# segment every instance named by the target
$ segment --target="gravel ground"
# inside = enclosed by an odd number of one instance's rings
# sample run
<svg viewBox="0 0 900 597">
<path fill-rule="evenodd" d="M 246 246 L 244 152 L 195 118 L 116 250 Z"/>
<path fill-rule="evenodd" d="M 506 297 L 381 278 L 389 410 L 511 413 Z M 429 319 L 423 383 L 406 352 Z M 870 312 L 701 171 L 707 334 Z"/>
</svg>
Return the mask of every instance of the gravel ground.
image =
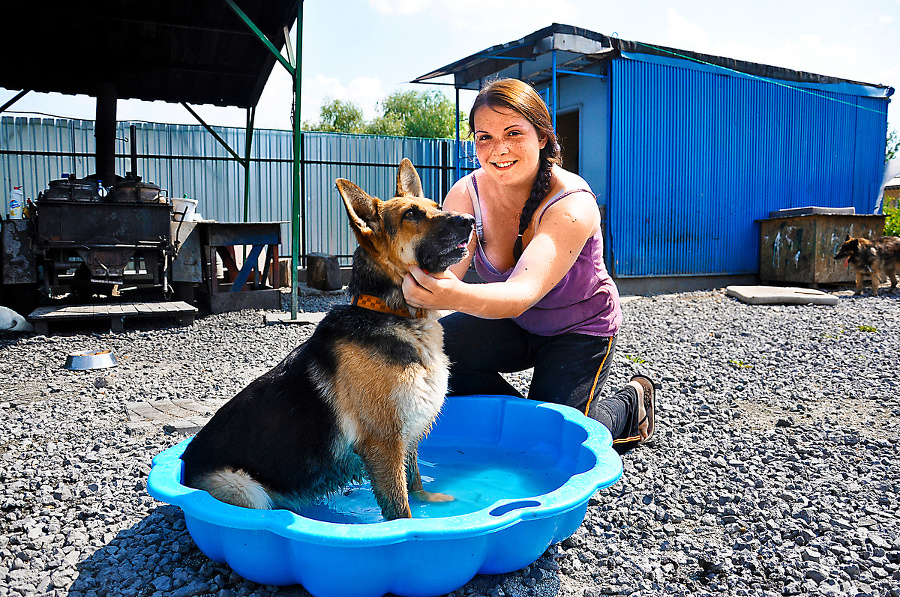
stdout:
<svg viewBox="0 0 900 597">
<path fill-rule="evenodd" d="M 584 523 L 571 538 L 551 548 L 532 566 L 510 574 L 476 577 L 453 597 L 648 595 L 900 595 L 900 475 L 896 473 L 900 407 L 897 372 L 900 361 L 900 295 L 852 297 L 845 289 L 837 306 L 748 306 L 717 291 L 638 297 L 624 305 L 625 319 L 610 385 L 622 386 L 634 371 L 646 372 L 662 381 L 656 438 L 625 456 L 624 479 L 592 497 Z M 261 310 L 202 316 L 191 327 L 167 327 L 169 322 L 126 322 L 126 333 L 112 334 L 100 327 L 59 329 L 50 336 L 6 334 L 0 342 L 0 595 L 307 595 L 301 587 L 271 588 L 244 581 L 225 566 L 211 562 L 193 545 L 179 509 L 155 501 L 145 493 L 151 457 L 182 438 L 159 431 L 132 436 L 126 432 L 125 402 L 141 399 L 230 397 L 311 334 L 309 326 L 265 325 Z M 66 355 L 77 350 L 113 348 L 120 362 L 117 368 L 73 373 L 62 368 Z M 303 298 L 302 311 L 319 311 L 344 296 Z M 521 388 L 529 381 L 526 373 L 512 379 Z"/>
</svg>

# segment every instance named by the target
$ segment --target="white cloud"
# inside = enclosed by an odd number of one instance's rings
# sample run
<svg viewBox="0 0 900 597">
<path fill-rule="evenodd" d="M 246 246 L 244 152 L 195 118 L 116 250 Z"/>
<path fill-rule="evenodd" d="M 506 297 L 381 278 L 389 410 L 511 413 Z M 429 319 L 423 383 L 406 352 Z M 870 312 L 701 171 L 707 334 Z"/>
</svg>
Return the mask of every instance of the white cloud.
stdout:
<svg viewBox="0 0 900 597">
<path fill-rule="evenodd" d="M 383 15 L 389 15 L 406 16 L 422 12 L 432 3 L 431 0 L 370 0 L 370 4 L 375 11 Z"/>
<path fill-rule="evenodd" d="M 665 44 L 671 47 L 681 49 L 705 53 L 711 53 L 711 45 L 709 35 L 700 27 L 690 22 L 684 17 L 679 14 L 673 9 L 668 9 L 666 17 L 667 26 L 665 36 Z"/>
<path fill-rule="evenodd" d="M 353 102 L 362 109 L 365 119 L 370 120 L 377 115 L 377 102 L 383 99 L 386 94 L 379 79 L 368 77 L 358 77 L 345 85 L 339 78 L 317 74 L 309 79 L 304 79 L 302 93 L 302 120 L 315 122 L 319 118 L 321 106 L 327 98 Z"/>
<path fill-rule="evenodd" d="M 778 50 L 779 59 L 783 65 L 791 65 L 790 67 L 820 74 L 854 79 L 859 76 L 858 55 L 856 48 L 850 45 L 836 41 L 825 41 L 818 35 L 807 34 L 786 40 Z"/>
<path fill-rule="evenodd" d="M 485 47 L 498 43 L 496 35 L 511 32 L 518 34 L 529 33 L 555 22 L 577 25 L 579 11 L 570 0 L 555 0 L 551 3 L 544 0 L 519 0 L 513 3 L 508 0 L 370 0 L 370 4 L 375 11 L 383 15 L 406 16 L 417 14 L 426 14 L 431 18 L 436 19 L 454 29 L 465 29 L 468 33 L 477 32 L 491 33 L 490 37 L 485 37 Z"/>
</svg>

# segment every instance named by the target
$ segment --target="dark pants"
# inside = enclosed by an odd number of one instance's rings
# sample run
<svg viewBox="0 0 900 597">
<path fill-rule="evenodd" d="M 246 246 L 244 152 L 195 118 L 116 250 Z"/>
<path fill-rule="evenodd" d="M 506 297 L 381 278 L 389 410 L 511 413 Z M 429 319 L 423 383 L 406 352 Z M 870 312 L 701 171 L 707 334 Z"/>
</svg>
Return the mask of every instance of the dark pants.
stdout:
<svg viewBox="0 0 900 597">
<path fill-rule="evenodd" d="M 478 318 L 461 313 L 454 313 L 441 319 L 444 330 L 444 348 L 451 362 L 449 395 L 497 394 L 522 396 L 519 392 L 500 375 L 534 368 L 532 379 L 527 398 L 568 405 L 604 424 L 611 431 L 615 448 L 622 452 L 636 445 L 639 439 L 637 393 L 633 387 L 627 386 L 609 397 L 601 397 L 602 390 L 608 378 L 617 339 L 572 333 L 555 336 L 539 336 L 525 331 L 510 319 L 491 320 Z"/>
</svg>

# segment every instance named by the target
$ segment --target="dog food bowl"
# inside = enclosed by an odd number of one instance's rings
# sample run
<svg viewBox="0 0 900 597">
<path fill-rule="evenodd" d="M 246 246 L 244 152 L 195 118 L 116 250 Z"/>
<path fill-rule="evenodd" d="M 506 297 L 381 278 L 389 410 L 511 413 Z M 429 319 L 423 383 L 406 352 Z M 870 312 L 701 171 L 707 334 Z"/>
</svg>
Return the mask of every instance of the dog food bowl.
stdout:
<svg viewBox="0 0 900 597">
<path fill-rule="evenodd" d="M 367 484 L 355 485 L 298 513 L 285 510 L 252 510 L 221 503 L 205 492 L 184 486 L 182 454 L 190 438 L 154 457 L 147 490 L 156 499 L 181 507 L 192 539 L 209 558 L 229 565 L 238 575 L 255 582 L 271 585 L 301 584 L 315 597 L 361 596 L 376 597 L 389 593 L 404 597 L 441 595 L 462 587 L 478 573 L 493 574 L 517 570 L 534 562 L 551 545 L 571 536 L 583 522 L 589 498 L 600 488 L 614 483 L 622 476 L 622 462 L 605 427 L 572 408 L 503 396 L 448 397 L 430 435 L 419 446 L 420 471 L 426 491 L 449 493 L 455 501 L 425 504 L 411 499 L 412 519 L 385 521 Z"/>
<path fill-rule="evenodd" d="M 87 370 L 105 368 L 116 366 L 117 362 L 116 358 L 111 350 L 98 350 L 94 351 L 80 351 L 68 354 L 66 360 L 64 367 L 70 370 Z"/>
</svg>

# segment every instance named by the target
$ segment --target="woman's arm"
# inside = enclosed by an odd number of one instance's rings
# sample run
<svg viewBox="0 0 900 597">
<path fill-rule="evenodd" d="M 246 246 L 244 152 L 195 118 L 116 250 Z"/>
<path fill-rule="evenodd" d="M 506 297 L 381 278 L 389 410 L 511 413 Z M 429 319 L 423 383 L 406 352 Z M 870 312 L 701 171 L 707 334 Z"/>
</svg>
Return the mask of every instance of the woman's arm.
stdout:
<svg viewBox="0 0 900 597">
<path fill-rule="evenodd" d="M 480 317 L 494 319 L 518 316 L 537 302 L 561 280 L 573 265 L 584 245 L 599 227 L 599 215 L 594 198 L 589 193 L 576 193 L 558 202 L 546 210 L 534 236 L 528 244 L 509 279 L 503 283 L 469 284 L 461 282 L 456 271 L 452 270 L 440 277 L 433 277 L 416 267 L 412 268 L 403 285 L 404 295 L 411 306 L 432 309 L 456 310 Z"/>
</svg>

